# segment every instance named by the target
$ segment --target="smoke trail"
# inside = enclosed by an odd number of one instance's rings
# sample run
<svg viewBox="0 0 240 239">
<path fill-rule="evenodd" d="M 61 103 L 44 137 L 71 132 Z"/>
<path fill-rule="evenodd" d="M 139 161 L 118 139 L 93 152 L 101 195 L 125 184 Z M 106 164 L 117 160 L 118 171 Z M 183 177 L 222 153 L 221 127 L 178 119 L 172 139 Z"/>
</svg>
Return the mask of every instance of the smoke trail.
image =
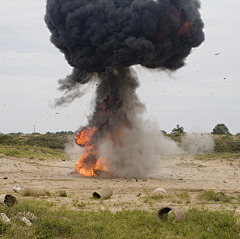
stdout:
<svg viewBox="0 0 240 239">
<path fill-rule="evenodd" d="M 82 96 L 80 86 L 94 80 L 99 83 L 96 92 L 96 102 L 95 111 L 89 120 L 89 125 L 80 129 L 95 128 L 91 146 L 97 144 L 100 154 L 108 159 L 108 168 L 119 175 L 135 175 L 148 176 L 153 168 L 158 168 L 158 161 L 154 155 L 162 152 L 158 151 L 164 143 L 160 136 L 160 131 L 155 125 L 150 124 L 153 130 L 146 130 L 146 123 L 141 120 L 140 114 L 144 111 L 145 107 L 139 100 L 136 93 L 136 89 L 139 85 L 136 75 L 130 66 L 139 64 L 147 68 L 166 70 L 175 70 L 183 66 L 185 58 L 190 54 L 192 48 L 199 46 L 204 41 L 203 24 L 199 12 L 200 4 L 198 0 L 72 0 L 47 0 L 45 20 L 51 34 L 51 42 L 64 54 L 67 61 L 73 68 L 72 74 L 59 81 L 59 89 L 65 92 L 64 96 L 56 101 L 56 105 L 63 105 L 69 103 L 73 100 Z M 91 160 L 96 161 L 98 156 L 92 153 Z M 122 129 L 120 137 L 112 137 L 118 134 L 120 128 Z M 104 113 L 100 110 L 104 107 Z M 132 151 L 132 157 L 128 156 Z"/>
</svg>

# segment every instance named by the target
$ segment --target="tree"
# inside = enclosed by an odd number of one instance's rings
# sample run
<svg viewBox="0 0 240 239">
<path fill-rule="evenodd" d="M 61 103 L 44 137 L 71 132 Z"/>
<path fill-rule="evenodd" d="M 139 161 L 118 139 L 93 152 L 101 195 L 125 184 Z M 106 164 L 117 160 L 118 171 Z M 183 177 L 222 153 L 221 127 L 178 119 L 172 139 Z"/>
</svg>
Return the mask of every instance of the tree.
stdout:
<svg viewBox="0 0 240 239">
<path fill-rule="evenodd" d="M 227 134 L 231 134 L 229 131 L 229 130 L 225 124 L 218 124 L 213 128 L 213 132 L 212 130 L 211 134 L 222 135 Z"/>
<path fill-rule="evenodd" d="M 173 129 L 171 133 L 172 134 L 181 133 L 185 133 L 184 130 L 184 129 L 181 125 L 181 128 L 178 124 L 176 127 L 176 128 Z"/>
<path fill-rule="evenodd" d="M 8 133 L 11 135 L 20 135 L 25 134 L 21 132 L 17 132 L 19 133 Z"/>
</svg>

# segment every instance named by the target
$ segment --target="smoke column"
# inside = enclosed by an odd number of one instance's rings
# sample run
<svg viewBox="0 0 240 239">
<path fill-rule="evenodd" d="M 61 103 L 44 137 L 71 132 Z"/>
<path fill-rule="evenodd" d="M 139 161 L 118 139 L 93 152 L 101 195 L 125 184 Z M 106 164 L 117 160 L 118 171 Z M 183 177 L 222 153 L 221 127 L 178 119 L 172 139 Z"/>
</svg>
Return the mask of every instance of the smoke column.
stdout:
<svg viewBox="0 0 240 239">
<path fill-rule="evenodd" d="M 65 105 L 82 96 L 81 85 L 93 81 L 97 82 L 95 111 L 89 119 L 89 125 L 78 130 L 96 127 L 92 144 L 97 144 L 100 156 L 106 158 L 109 171 L 119 176 L 148 176 L 159 169 L 159 155 L 168 153 L 177 149 L 172 142 L 164 140 L 156 124 L 148 122 L 143 122 L 140 117 L 145 109 L 144 104 L 139 101 L 136 91 L 139 83 L 135 73 L 130 66 L 139 64 L 147 68 L 173 71 L 184 66 L 184 61 L 194 47 L 198 47 L 204 41 L 203 24 L 199 11 L 200 5 L 199 0 L 72 0 L 47 0 L 45 21 L 51 33 L 51 42 L 64 54 L 67 61 L 73 68 L 72 73 L 64 79 L 59 80 L 59 89 L 66 94 L 56 101 L 56 105 Z M 105 107 L 105 114 L 100 114 L 103 103 Z M 87 159 L 91 162 L 96 161 L 96 157 L 94 157 Z M 121 133 L 119 137 L 112 137 L 118 134 L 121 127 Z"/>
</svg>

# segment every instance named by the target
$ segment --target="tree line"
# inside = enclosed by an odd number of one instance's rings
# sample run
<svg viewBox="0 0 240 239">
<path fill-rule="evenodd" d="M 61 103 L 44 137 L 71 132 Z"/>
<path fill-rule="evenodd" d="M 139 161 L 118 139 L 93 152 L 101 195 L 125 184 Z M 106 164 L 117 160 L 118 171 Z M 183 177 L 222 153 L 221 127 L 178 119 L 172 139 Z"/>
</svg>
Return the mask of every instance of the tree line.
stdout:
<svg viewBox="0 0 240 239">
<path fill-rule="evenodd" d="M 232 135 L 229 130 L 227 126 L 224 124 L 217 124 L 213 129 L 211 133 L 211 134 L 216 135 Z M 49 132 L 50 131 L 46 132 L 46 135 L 73 135 L 76 133 L 72 131 L 67 131 Z M 182 134 L 187 133 L 184 131 L 184 127 L 179 125 L 175 125 L 177 126 L 173 128 L 170 134 Z M 16 132 L 18 133 L 8 133 L 11 135 L 21 135 L 25 133 L 20 132 Z M 40 135 L 40 133 L 29 133 L 31 134 L 26 134 L 29 135 Z M 163 135 L 164 134 L 168 134 L 166 131 L 162 130 Z M 5 135 L 2 133 L 0 133 L 0 135 Z M 238 135 L 240 135 L 240 133 L 235 134 Z"/>
<path fill-rule="evenodd" d="M 211 134 L 216 135 L 232 135 L 229 130 L 227 126 L 224 124 L 217 124 L 213 129 L 211 133 Z M 182 134 L 187 133 L 183 130 L 185 129 L 181 126 L 177 125 L 171 132 L 171 134 Z M 165 134 L 167 134 L 167 132 L 163 130 L 161 131 Z M 238 135 L 240 135 L 240 133 L 235 134 Z"/>
</svg>

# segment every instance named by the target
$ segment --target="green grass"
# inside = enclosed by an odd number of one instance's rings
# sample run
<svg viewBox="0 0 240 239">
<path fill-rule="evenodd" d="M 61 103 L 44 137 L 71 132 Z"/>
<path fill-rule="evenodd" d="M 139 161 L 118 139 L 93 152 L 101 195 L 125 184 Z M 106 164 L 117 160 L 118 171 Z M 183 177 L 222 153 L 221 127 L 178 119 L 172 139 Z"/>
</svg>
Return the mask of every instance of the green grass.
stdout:
<svg viewBox="0 0 240 239">
<path fill-rule="evenodd" d="M 64 147 L 68 140 L 68 136 L 66 135 L 51 134 L 47 135 L 34 134 L 30 135 L 15 135 L 8 134 L 4 135 L 0 135 L 0 145 L 24 145 L 42 147 L 48 148 L 47 147 L 54 149 L 64 149 Z"/>
<path fill-rule="evenodd" d="M 212 190 L 207 190 L 209 191 L 205 191 L 199 195 L 198 194 L 198 199 L 206 200 L 207 201 L 224 202 L 230 202 L 231 197 L 222 192 L 216 192 Z"/>
<path fill-rule="evenodd" d="M 64 158 L 65 160 L 69 159 L 69 156 L 65 154 L 63 150 L 59 149 L 55 149 L 39 147 L 35 146 L 12 145 L 11 146 L 5 145 L 4 145 L 0 145 L 0 154 L 5 154 L 3 155 L 10 156 L 20 158 L 25 158 L 32 159 L 37 158 L 40 160 L 50 159 L 59 158 Z"/>
<path fill-rule="evenodd" d="M 220 136 L 214 138 L 215 144 L 214 151 L 217 152 L 240 152 L 240 137 L 233 136 L 227 135 L 225 136 L 221 135 L 223 136 L 218 137 Z"/>
<path fill-rule="evenodd" d="M 190 200 L 190 196 L 188 192 L 184 191 L 180 193 L 175 193 L 176 196 L 182 199 L 186 200 Z"/>
<path fill-rule="evenodd" d="M 162 201 L 163 198 L 164 200 L 165 195 L 157 193 L 158 194 L 156 194 L 150 197 L 153 199 L 158 201 Z"/>
<path fill-rule="evenodd" d="M 58 196 L 61 197 L 67 197 L 67 193 L 64 191 L 60 191 L 59 193 L 58 191 Z"/>
<path fill-rule="evenodd" d="M 6 223 L 4 223 L 1 219 L 0 221 L 0 236 L 5 233 L 10 229 L 10 225 Z"/>
<path fill-rule="evenodd" d="M 143 197 L 139 198 L 141 199 L 143 203 L 149 204 L 150 207 L 154 206 L 155 203 L 162 202 L 166 197 L 165 195 L 158 193 L 154 194 L 156 195 L 147 195 Z"/>
<path fill-rule="evenodd" d="M 75 199 L 74 201 L 73 199 L 73 206 L 79 208 L 84 208 L 86 205 L 87 204 L 83 202 L 79 203 L 79 201 Z"/>
<path fill-rule="evenodd" d="M 113 213 L 108 210 L 92 211 L 88 212 L 72 210 L 68 210 L 66 205 L 54 210 L 51 205 L 46 201 L 30 198 L 32 199 L 21 199 L 19 205 L 11 208 L 4 208 L 4 211 L 10 219 L 19 212 L 29 211 L 37 216 L 37 220 L 33 222 L 33 227 L 27 228 L 23 222 L 14 222 L 15 226 L 7 225 L 0 221 L 0 232 L 3 238 L 13 238 L 18 239 L 20 234 L 22 238 L 60 238 L 109 238 L 107 239 L 124 238 L 128 239 L 137 238 L 141 239 L 150 238 L 190 238 L 188 239 L 196 238 L 200 239 L 207 238 L 226 239 L 239 238 L 240 228 L 236 224 L 236 219 L 233 215 L 234 211 L 227 211 L 217 212 L 205 210 L 191 209 L 185 212 L 187 218 L 183 221 L 178 223 L 174 223 L 171 216 L 165 221 L 156 219 L 156 211 L 128 210 L 124 210 Z M 1 208 L 0 212 L 4 212 Z"/>
</svg>

